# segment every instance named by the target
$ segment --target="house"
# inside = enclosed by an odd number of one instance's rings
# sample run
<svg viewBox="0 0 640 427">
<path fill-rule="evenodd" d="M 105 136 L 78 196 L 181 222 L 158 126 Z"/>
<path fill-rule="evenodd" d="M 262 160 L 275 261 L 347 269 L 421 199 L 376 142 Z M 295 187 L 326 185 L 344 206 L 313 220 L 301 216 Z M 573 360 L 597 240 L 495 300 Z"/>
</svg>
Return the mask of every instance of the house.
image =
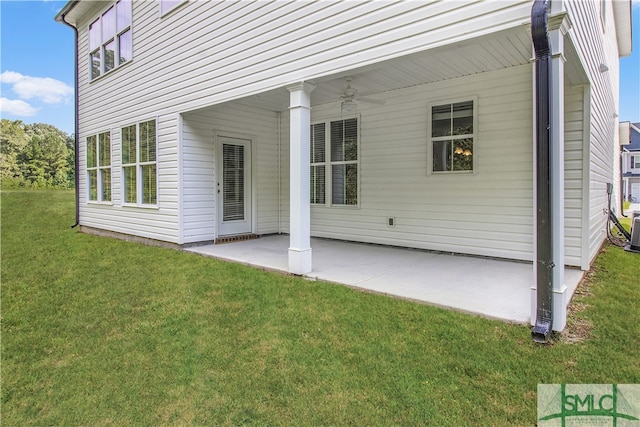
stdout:
<svg viewBox="0 0 640 427">
<path fill-rule="evenodd" d="M 622 200 L 634 203 L 640 203 L 640 123 L 624 123 L 626 132 L 629 136 L 626 141 L 621 141 L 621 162 L 622 184 Z"/>
<path fill-rule="evenodd" d="M 535 262 L 536 256 L 536 197 L 534 49 L 532 45 L 532 1 L 273 1 L 114 0 L 110 1 L 69 1 L 55 18 L 77 30 L 78 220 L 82 230 L 132 236 L 184 246 L 244 236 L 286 233 L 290 235 L 289 272 L 303 275 L 314 269 L 310 236 Z M 604 239 L 607 183 L 615 183 L 617 162 L 618 58 L 631 52 L 630 1 L 553 0 L 549 5 L 546 35 L 551 42 L 549 71 L 553 151 L 551 195 L 553 199 L 553 264 L 588 270 Z M 555 329 L 563 329 L 568 296 L 561 267 L 554 274 Z"/>
</svg>

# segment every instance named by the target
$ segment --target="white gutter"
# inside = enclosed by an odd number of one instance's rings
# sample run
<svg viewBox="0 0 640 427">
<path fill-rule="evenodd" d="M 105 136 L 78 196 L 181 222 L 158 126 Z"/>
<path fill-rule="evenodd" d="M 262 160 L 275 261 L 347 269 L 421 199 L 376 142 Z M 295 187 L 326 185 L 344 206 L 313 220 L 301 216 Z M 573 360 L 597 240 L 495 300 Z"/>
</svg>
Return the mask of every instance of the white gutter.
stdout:
<svg viewBox="0 0 640 427">
<path fill-rule="evenodd" d="M 58 13 L 55 17 L 55 21 L 60 22 L 62 23 L 63 21 L 64 16 L 68 14 L 80 1 L 81 0 L 69 0 L 65 5 Z"/>
<path fill-rule="evenodd" d="M 625 57 L 630 55 L 632 50 L 632 35 L 631 0 L 625 1 L 612 1 L 616 32 L 619 55 L 621 57 Z"/>
</svg>

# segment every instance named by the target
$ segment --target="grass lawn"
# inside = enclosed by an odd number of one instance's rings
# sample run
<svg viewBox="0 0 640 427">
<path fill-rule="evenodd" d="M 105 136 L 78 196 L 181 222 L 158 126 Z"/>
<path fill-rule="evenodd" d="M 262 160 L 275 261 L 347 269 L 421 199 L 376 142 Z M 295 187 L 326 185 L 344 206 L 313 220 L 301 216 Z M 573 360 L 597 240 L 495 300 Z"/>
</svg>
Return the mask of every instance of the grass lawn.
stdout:
<svg viewBox="0 0 640 427">
<path fill-rule="evenodd" d="M 580 288 L 573 305 L 568 331 L 549 345 L 533 344 L 528 326 L 509 324 L 329 284 L 271 273 L 178 251 L 82 234 L 69 228 L 74 221 L 73 192 L 2 192 L 2 266 L 1 421 L 4 426 L 43 425 L 239 425 L 533 425 L 536 421 L 536 389 L 538 383 L 640 383 L 640 256 L 609 245 L 599 256 L 589 284 Z"/>
</svg>

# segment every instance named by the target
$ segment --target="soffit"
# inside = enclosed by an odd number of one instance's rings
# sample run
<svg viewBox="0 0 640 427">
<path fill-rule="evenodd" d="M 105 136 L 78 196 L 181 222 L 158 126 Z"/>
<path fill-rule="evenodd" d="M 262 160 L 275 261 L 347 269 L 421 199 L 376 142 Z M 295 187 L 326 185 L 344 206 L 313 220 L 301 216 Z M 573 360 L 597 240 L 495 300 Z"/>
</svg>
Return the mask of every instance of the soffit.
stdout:
<svg viewBox="0 0 640 427">
<path fill-rule="evenodd" d="M 375 94 L 425 84 L 527 64 L 531 62 L 532 54 L 531 40 L 526 26 L 515 28 L 459 43 L 453 44 L 387 61 L 363 68 L 351 70 L 310 80 L 316 86 L 311 96 L 312 105 L 319 105 L 339 101 L 346 84 L 345 77 L 353 76 L 352 86 L 357 89 L 360 95 L 375 98 Z M 289 94 L 285 87 L 245 98 L 236 102 L 245 105 L 277 111 L 287 110 L 289 106 Z"/>
</svg>

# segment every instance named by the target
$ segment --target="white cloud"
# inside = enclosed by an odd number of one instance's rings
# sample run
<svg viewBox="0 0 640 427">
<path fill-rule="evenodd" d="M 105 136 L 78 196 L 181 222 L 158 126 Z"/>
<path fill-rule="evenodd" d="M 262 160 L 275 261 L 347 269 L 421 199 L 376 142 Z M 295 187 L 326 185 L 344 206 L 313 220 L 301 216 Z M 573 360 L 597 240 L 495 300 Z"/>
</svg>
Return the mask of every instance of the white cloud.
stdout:
<svg viewBox="0 0 640 427">
<path fill-rule="evenodd" d="M 0 110 L 3 114 L 10 114 L 16 116 L 24 116 L 22 117 L 32 116 L 37 113 L 38 109 L 32 106 L 26 102 L 21 100 L 12 100 L 2 97 L 0 100 Z"/>
<path fill-rule="evenodd" d="M 36 98 L 47 104 L 56 104 L 68 101 L 73 94 L 73 88 L 61 81 L 47 77 L 36 77 L 26 76 L 16 72 L 10 71 L 6 71 L 0 74 L 0 83 L 12 84 L 12 90 L 17 94 L 20 99 L 27 100 Z"/>
</svg>

